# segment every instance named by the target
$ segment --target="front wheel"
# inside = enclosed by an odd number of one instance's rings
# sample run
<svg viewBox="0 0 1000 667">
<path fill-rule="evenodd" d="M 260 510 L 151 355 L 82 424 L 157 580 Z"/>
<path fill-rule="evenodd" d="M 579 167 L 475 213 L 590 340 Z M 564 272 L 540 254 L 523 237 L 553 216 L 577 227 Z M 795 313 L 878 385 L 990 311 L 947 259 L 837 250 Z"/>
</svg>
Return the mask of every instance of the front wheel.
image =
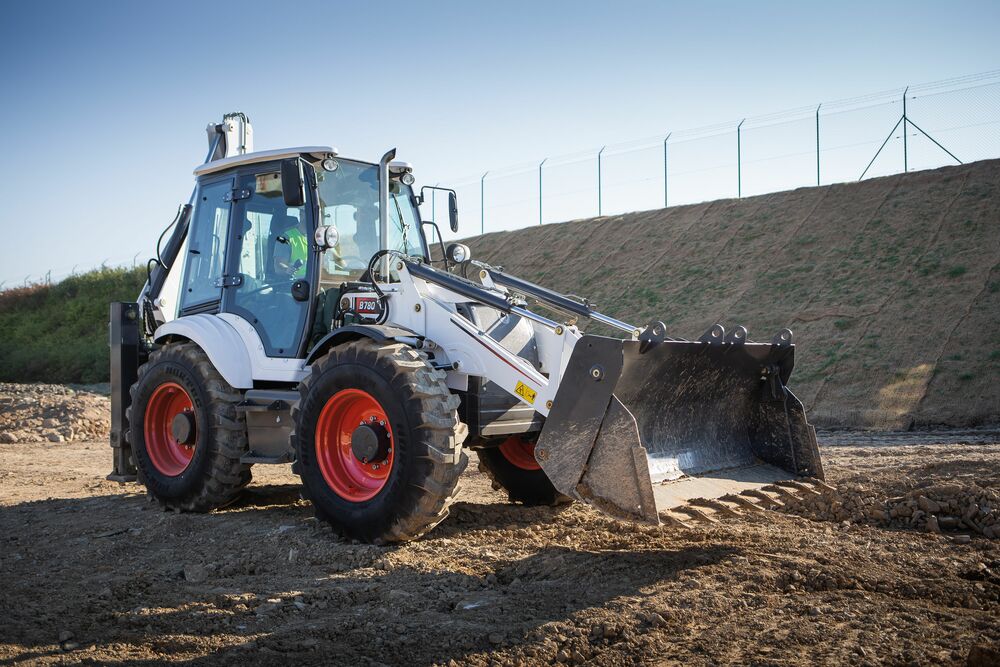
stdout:
<svg viewBox="0 0 1000 667">
<path fill-rule="evenodd" d="M 535 442 L 513 434 L 498 445 L 477 450 L 480 463 L 479 470 L 485 474 L 492 480 L 494 489 L 507 491 L 509 500 L 531 506 L 544 505 L 558 505 L 571 502 L 570 498 L 560 493 L 552 484 L 534 457 Z"/>
<path fill-rule="evenodd" d="M 334 348 L 312 365 L 309 377 L 300 384 L 301 400 L 293 412 L 295 426 L 291 437 L 297 456 L 296 472 L 301 476 L 306 496 L 313 502 L 317 515 L 347 536 L 377 543 L 406 541 L 421 536 L 445 518 L 468 459 L 460 449 L 468 429 L 457 418 L 459 399 L 447 390 L 444 373 L 433 368 L 423 354 L 403 344 L 382 344 L 364 338 Z"/>
</svg>

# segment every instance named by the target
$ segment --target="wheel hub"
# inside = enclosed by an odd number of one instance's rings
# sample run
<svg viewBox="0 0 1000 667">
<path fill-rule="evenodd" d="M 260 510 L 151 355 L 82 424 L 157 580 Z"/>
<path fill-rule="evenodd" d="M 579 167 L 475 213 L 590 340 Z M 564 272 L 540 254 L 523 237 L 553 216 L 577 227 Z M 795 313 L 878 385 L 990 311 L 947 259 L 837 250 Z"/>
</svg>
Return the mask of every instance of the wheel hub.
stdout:
<svg viewBox="0 0 1000 667">
<path fill-rule="evenodd" d="M 394 437 L 385 409 L 372 395 L 360 389 L 348 388 L 340 391 L 329 398 L 318 416 L 315 435 L 315 451 L 320 470 L 329 488 L 341 498 L 350 502 L 361 502 L 369 500 L 378 494 L 387 483 L 394 465 Z"/>
<path fill-rule="evenodd" d="M 180 475 L 192 461 L 198 436 L 198 431 L 193 402 L 187 391 L 180 385 L 174 382 L 165 382 L 155 388 L 147 401 L 143 421 L 143 434 L 145 448 L 153 467 L 161 474 L 171 477 Z"/>
<path fill-rule="evenodd" d="M 513 465 L 524 470 L 530 471 L 535 470 L 541 470 L 541 466 L 538 463 L 535 457 L 535 443 L 527 441 L 518 436 L 510 436 L 499 448 L 504 457 Z"/>
<path fill-rule="evenodd" d="M 358 461 L 365 464 L 372 462 L 378 463 L 386 459 L 389 452 L 390 443 L 388 433 L 383 425 L 376 422 L 361 424 L 353 431 L 351 437 L 351 452 Z"/>
<path fill-rule="evenodd" d="M 174 438 L 179 444 L 186 445 L 190 445 L 194 443 L 195 437 L 195 425 L 193 413 L 186 411 L 176 414 L 171 424 L 171 432 Z"/>
</svg>

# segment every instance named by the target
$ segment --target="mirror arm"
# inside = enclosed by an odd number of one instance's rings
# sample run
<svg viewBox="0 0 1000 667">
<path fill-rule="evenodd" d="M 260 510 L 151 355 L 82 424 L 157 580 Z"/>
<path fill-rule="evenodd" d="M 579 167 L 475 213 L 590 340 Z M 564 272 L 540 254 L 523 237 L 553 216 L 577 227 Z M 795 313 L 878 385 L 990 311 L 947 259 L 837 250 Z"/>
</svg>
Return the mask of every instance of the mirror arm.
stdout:
<svg viewBox="0 0 1000 667">
<path fill-rule="evenodd" d="M 450 270 L 450 264 L 446 253 L 442 235 L 438 226 L 435 221 L 424 221 L 420 224 L 425 225 L 432 226 L 437 233 L 438 242 L 446 272 Z M 428 260 L 433 264 L 433 260 Z"/>
<path fill-rule="evenodd" d="M 422 204 L 425 199 L 424 190 L 437 190 L 452 193 L 457 195 L 454 189 L 437 186 L 424 185 L 422 186 L 418 195 Z"/>
</svg>

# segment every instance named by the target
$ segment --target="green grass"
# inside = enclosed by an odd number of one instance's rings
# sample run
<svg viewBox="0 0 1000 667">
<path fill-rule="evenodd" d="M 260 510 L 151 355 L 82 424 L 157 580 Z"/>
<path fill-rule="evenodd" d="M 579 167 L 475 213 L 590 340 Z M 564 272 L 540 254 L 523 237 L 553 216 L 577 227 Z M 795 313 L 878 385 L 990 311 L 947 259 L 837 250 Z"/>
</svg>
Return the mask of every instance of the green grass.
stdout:
<svg viewBox="0 0 1000 667">
<path fill-rule="evenodd" d="M 946 274 L 949 278 L 955 278 L 959 277 L 963 275 L 967 272 L 967 267 L 959 265 L 958 266 L 954 266 L 949 269 Z"/>
<path fill-rule="evenodd" d="M 924 276 L 928 276 L 936 272 L 940 267 L 940 258 L 935 256 L 931 256 L 922 259 L 917 263 L 916 270 L 919 275 Z"/>
<path fill-rule="evenodd" d="M 33 286 L 0 292 L 0 338 L 4 343 L 0 348 L 0 381 L 66 383 L 91 383 L 108 381 L 109 372 L 108 331 L 109 303 L 113 301 L 130 301 L 136 298 L 145 280 L 145 269 L 104 269 L 71 277 L 51 286 Z"/>
</svg>

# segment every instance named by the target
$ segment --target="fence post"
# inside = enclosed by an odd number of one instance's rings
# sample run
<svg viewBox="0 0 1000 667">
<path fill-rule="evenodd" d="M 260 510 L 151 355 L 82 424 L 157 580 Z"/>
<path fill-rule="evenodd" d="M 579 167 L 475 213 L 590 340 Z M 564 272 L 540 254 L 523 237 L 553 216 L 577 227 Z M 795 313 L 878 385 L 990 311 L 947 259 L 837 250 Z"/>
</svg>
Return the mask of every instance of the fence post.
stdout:
<svg viewBox="0 0 1000 667">
<path fill-rule="evenodd" d="M 816 177 L 817 175 L 816 183 L 818 187 L 820 184 L 820 125 L 819 114 L 822 104 L 818 105 L 815 113 L 816 135 Z"/>
<path fill-rule="evenodd" d="M 745 117 L 737 126 L 737 142 L 738 162 L 737 166 L 738 170 L 738 198 L 741 198 L 741 126 L 745 121 Z"/>
<path fill-rule="evenodd" d="M 908 172 L 908 159 L 907 136 L 907 126 L 908 122 L 906 110 L 906 95 L 908 91 L 908 85 L 904 90 L 902 102 L 902 122 L 903 138 L 904 160 L 904 174 Z"/>
<path fill-rule="evenodd" d="M 548 158 L 544 158 L 540 163 L 538 167 L 539 197 L 539 203 L 538 207 L 539 213 L 539 225 L 543 225 L 543 219 L 542 215 L 543 207 L 542 172 L 542 168 Z"/>
<path fill-rule="evenodd" d="M 602 216 L 602 185 L 601 162 L 601 157 L 606 147 L 605 145 L 599 152 L 597 161 L 598 175 L 598 217 Z"/>
<path fill-rule="evenodd" d="M 484 183 L 485 179 L 489 172 L 489 170 L 482 175 L 481 180 L 481 235 L 485 233 L 485 208 L 484 187 Z"/>
<path fill-rule="evenodd" d="M 668 154 L 667 143 L 672 133 L 669 131 L 664 140 L 663 145 L 664 171 L 664 208 L 668 207 Z"/>
</svg>

